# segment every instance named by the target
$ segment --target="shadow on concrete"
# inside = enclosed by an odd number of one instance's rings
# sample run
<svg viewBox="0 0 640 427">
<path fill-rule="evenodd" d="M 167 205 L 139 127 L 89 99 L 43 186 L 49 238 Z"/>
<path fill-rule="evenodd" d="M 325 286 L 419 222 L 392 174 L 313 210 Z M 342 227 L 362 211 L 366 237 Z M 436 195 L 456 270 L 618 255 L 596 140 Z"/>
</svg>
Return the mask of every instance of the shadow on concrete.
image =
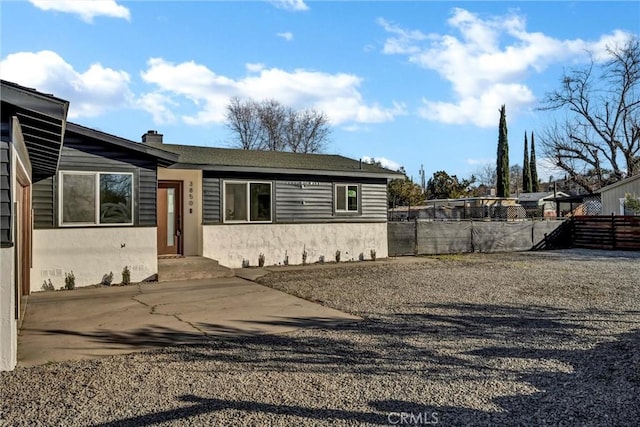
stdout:
<svg viewBox="0 0 640 427">
<path fill-rule="evenodd" d="M 333 420 L 375 425 L 389 425 L 388 414 L 392 412 L 436 413 L 439 425 L 555 425 L 561 420 L 563 425 L 627 425 L 640 417 L 640 325 L 637 320 L 637 312 L 614 312 L 603 310 L 578 311 L 539 306 L 525 308 L 485 304 L 421 304 L 408 307 L 414 312 L 378 316 L 351 323 L 334 323 L 324 318 L 280 318 L 266 323 L 316 329 L 277 335 L 252 334 L 243 327 L 235 328 L 211 324 L 196 325 L 207 335 L 179 333 L 170 329 L 140 329 L 125 333 L 96 332 L 82 334 L 92 340 L 108 344 L 147 345 L 164 349 L 163 356 L 170 360 L 191 361 L 216 361 L 249 365 L 252 370 L 380 375 L 403 374 L 420 381 L 435 379 L 439 381 L 483 380 L 489 377 L 528 384 L 538 390 L 532 394 L 493 397 L 492 401 L 500 410 L 488 411 L 452 406 L 430 406 L 400 399 L 368 402 L 371 411 L 351 411 L 192 396 L 176 396 L 176 409 L 141 415 L 100 425 L 147 425 L 230 409 L 243 412 L 259 412 L 292 416 L 329 423 Z M 506 371 L 500 362 L 510 359 L 527 359 L 565 365 L 566 370 L 517 367 Z M 594 322 L 622 323 L 629 332 L 606 337 L 592 326 Z M 441 348 L 452 343 L 459 346 L 457 351 L 444 353 Z M 52 330 L 54 334 L 76 333 L 70 331 Z M 184 407 L 184 402 L 192 402 L 191 406 Z"/>
</svg>

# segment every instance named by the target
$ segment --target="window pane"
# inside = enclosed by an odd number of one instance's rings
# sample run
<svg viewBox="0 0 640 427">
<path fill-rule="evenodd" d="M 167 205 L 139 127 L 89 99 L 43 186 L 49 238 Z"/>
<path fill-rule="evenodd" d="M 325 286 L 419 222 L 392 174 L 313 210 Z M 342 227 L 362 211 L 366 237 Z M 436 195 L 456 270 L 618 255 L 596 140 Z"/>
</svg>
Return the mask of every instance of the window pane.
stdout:
<svg viewBox="0 0 640 427">
<path fill-rule="evenodd" d="M 118 223 L 132 223 L 132 175 L 118 174 L 100 174 L 100 223 L 105 223 L 109 224 Z"/>
<path fill-rule="evenodd" d="M 271 221 L 271 184 L 267 183 L 250 183 L 251 204 L 250 219 L 252 221 Z"/>
<path fill-rule="evenodd" d="M 348 202 L 348 210 L 351 211 L 357 211 L 358 209 L 358 199 L 357 195 L 358 187 L 356 186 L 348 186 L 348 192 L 347 196 Z"/>
<path fill-rule="evenodd" d="M 225 183 L 225 221 L 247 221 L 247 185 L 244 183 Z"/>
<path fill-rule="evenodd" d="M 62 175 L 62 201 L 63 207 L 62 220 L 64 224 L 75 223 L 95 223 L 95 175 L 91 174 L 68 174 L 66 173 Z"/>
<path fill-rule="evenodd" d="M 342 211 L 346 210 L 346 186 L 342 185 L 338 185 L 337 187 L 336 185 L 336 210 Z"/>
<path fill-rule="evenodd" d="M 170 247 L 174 246 L 175 226 L 175 213 L 174 209 L 175 201 L 175 188 L 167 188 L 167 246 Z"/>
</svg>

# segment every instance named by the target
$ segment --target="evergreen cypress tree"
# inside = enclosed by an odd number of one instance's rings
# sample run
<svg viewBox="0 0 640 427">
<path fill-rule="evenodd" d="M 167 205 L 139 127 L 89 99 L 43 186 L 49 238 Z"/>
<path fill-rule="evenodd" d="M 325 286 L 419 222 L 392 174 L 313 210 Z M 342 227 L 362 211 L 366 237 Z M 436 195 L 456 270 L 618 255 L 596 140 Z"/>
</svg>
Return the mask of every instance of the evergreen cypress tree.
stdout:
<svg viewBox="0 0 640 427">
<path fill-rule="evenodd" d="M 510 172 L 509 167 L 508 144 L 506 114 L 505 104 L 500 107 L 499 133 L 497 155 L 497 166 L 496 170 L 497 174 L 497 197 L 510 197 Z"/>
<path fill-rule="evenodd" d="M 532 192 L 539 192 L 539 183 L 538 179 L 536 159 L 534 139 L 534 134 L 532 130 L 531 140 L 531 144 L 530 167 L 530 176 L 532 187 Z"/>
<path fill-rule="evenodd" d="M 522 184 L 523 192 L 528 193 L 532 192 L 532 183 L 531 178 L 529 157 L 528 146 L 527 134 L 525 130 L 524 141 L 524 148 L 523 171 L 523 180 Z"/>
</svg>

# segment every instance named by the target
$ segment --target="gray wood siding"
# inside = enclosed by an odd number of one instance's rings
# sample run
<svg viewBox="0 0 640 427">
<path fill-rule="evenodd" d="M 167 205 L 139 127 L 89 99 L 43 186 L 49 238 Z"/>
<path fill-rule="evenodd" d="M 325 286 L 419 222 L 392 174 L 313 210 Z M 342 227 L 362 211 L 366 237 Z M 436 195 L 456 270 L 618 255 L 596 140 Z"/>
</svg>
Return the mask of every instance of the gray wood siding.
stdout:
<svg viewBox="0 0 640 427">
<path fill-rule="evenodd" d="M 5 141 L 0 141 L 0 243 L 4 245 L 11 243 L 11 194 L 9 152 L 9 144 Z"/>
<path fill-rule="evenodd" d="M 36 182 L 32 185 L 32 201 L 34 212 L 34 228 L 38 229 L 43 228 L 50 228 L 54 226 L 56 219 L 55 208 L 54 210 L 56 196 L 54 192 L 54 177 L 50 177 Z"/>
<path fill-rule="evenodd" d="M 275 218 L 276 222 L 317 222 L 333 220 L 333 184 L 330 182 L 317 182 L 309 183 L 290 181 L 276 181 L 275 186 Z"/>
<path fill-rule="evenodd" d="M 383 222 L 387 220 L 387 188 L 385 179 L 369 179 L 361 182 L 352 177 L 343 179 L 338 177 L 330 181 L 326 177 L 285 175 L 264 175 L 248 176 L 244 174 L 214 175 L 208 175 L 206 171 L 203 180 L 203 224 L 215 224 L 222 223 L 222 184 L 225 180 L 246 181 L 272 181 L 274 223 L 298 223 L 353 222 Z M 360 185 L 360 211 L 356 213 L 336 214 L 334 210 L 334 187 L 336 183 L 343 184 Z"/>
<path fill-rule="evenodd" d="M 222 194 L 220 184 L 220 178 L 215 178 L 203 177 L 203 220 L 204 224 L 216 224 L 221 222 L 221 200 Z"/>
<path fill-rule="evenodd" d="M 58 170 L 66 171 L 123 172 L 133 173 L 134 179 L 134 225 L 152 226 L 156 224 L 157 163 L 149 158 L 140 158 L 140 155 L 106 144 L 102 144 L 85 140 L 79 141 L 75 140 L 69 141 L 65 140 Z M 36 182 L 34 186 L 33 199 L 35 214 L 34 222 L 35 228 L 46 228 L 57 227 L 57 196 L 58 192 L 57 177 Z"/>
<path fill-rule="evenodd" d="M 138 168 L 138 208 L 137 213 L 138 225 L 143 226 L 155 226 L 157 223 L 157 209 L 156 205 L 157 193 L 157 170 L 155 166 L 151 169 L 147 168 Z"/>
<path fill-rule="evenodd" d="M 373 220 L 387 221 L 387 186 L 384 184 L 361 184 L 361 204 L 362 218 Z"/>
</svg>

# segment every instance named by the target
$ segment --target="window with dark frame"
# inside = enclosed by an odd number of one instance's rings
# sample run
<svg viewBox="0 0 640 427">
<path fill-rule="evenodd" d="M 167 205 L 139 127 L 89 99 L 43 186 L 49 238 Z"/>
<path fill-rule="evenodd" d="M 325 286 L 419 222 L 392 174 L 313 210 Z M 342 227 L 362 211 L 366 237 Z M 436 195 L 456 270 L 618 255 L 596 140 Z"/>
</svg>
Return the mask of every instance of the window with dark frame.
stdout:
<svg viewBox="0 0 640 427">
<path fill-rule="evenodd" d="M 61 225 L 133 225 L 133 173 L 73 172 L 64 171 L 60 173 L 61 197 L 60 203 L 61 207 Z"/>
<path fill-rule="evenodd" d="M 230 181 L 224 181 L 224 222 L 272 222 L 272 184 L 268 182 Z"/>
<path fill-rule="evenodd" d="M 336 184 L 335 189 L 335 212 L 359 212 L 359 190 L 358 185 Z"/>
</svg>

